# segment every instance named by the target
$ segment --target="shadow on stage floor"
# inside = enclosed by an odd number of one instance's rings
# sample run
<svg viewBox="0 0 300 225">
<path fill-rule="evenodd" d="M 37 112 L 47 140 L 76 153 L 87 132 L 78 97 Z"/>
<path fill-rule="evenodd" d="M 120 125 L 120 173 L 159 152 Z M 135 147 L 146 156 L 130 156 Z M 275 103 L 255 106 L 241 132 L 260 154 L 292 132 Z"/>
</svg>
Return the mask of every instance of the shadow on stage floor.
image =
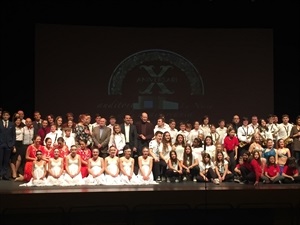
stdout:
<svg viewBox="0 0 300 225">
<path fill-rule="evenodd" d="M 179 183 L 161 183 L 156 185 L 96 186 L 52 187 L 19 187 L 20 183 L 12 181 L 0 181 L 0 224 L 6 225 L 13 224 L 35 224 L 59 224 L 82 225 L 103 224 L 107 225 L 114 224 L 134 225 L 167 224 L 182 224 L 186 225 L 201 224 L 209 225 L 214 224 L 249 224 L 300 225 L 300 184 L 278 184 L 268 185 L 260 184 L 257 188 L 250 184 L 224 183 L 217 185 L 210 183 L 195 183 L 191 182 Z"/>
</svg>

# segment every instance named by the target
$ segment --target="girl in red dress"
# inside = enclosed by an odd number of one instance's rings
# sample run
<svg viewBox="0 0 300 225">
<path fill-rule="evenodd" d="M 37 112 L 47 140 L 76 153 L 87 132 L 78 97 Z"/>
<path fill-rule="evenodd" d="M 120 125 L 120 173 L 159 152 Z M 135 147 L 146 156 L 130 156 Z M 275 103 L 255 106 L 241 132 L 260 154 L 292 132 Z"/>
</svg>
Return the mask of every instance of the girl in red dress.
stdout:
<svg viewBox="0 0 300 225">
<path fill-rule="evenodd" d="M 43 147 L 41 144 L 41 136 L 37 135 L 33 137 L 33 144 L 29 145 L 26 151 L 26 161 L 24 171 L 24 176 L 20 175 L 20 177 L 16 178 L 15 182 L 16 181 L 23 181 L 28 182 L 31 180 L 32 176 L 32 171 L 33 161 L 37 160 L 36 153 L 39 149 L 44 155 L 43 148 Z"/>
<path fill-rule="evenodd" d="M 80 147 L 77 152 L 81 157 L 81 170 L 82 178 L 83 178 L 87 177 L 89 173 L 88 172 L 88 161 L 92 156 L 91 150 L 87 147 L 87 141 L 85 140 L 80 140 L 79 143 Z"/>
</svg>

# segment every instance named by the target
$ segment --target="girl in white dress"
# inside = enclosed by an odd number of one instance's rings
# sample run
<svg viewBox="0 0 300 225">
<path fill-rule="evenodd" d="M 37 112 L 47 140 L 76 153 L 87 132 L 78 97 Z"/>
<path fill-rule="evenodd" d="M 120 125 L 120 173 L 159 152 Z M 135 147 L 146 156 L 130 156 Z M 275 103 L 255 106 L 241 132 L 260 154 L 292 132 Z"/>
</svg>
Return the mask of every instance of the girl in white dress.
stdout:
<svg viewBox="0 0 300 225">
<path fill-rule="evenodd" d="M 117 185 L 121 184 L 121 181 L 119 173 L 120 173 L 119 164 L 119 157 L 115 155 L 117 151 L 116 147 L 112 146 L 110 146 L 109 151 L 109 156 L 106 157 L 104 161 L 105 173 L 105 177 L 106 181 L 105 184 L 108 185 Z"/>
<path fill-rule="evenodd" d="M 121 183 L 129 185 L 130 184 L 138 184 L 138 179 L 136 175 L 134 173 L 134 160 L 131 156 L 131 150 L 129 146 L 127 144 L 124 148 L 124 156 L 120 158 L 119 162 L 120 172 Z"/>
<path fill-rule="evenodd" d="M 88 171 L 89 175 L 85 178 L 84 179 L 85 184 L 92 185 L 96 185 L 105 184 L 104 166 L 104 162 L 103 158 L 99 156 L 99 149 L 95 148 L 92 151 L 92 158 L 88 159 L 88 163 L 87 168 L 88 166 Z"/>
<path fill-rule="evenodd" d="M 81 173 L 81 158 L 79 154 L 77 154 L 77 149 L 76 145 L 72 145 L 74 146 L 71 146 L 71 152 L 70 154 L 66 156 L 65 161 L 66 166 L 65 167 L 65 172 L 64 178 L 68 185 L 74 186 L 75 185 L 80 185 L 84 184 Z"/>
<path fill-rule="evenodd" d="M 46 184 L 46 176 L 47 172 L 46 167 L 46 163 L 42 158 L 43 153 L 42 152 L 41 150 L 37 150 L 36 153 L 36 155 L 37 159 L 33 161 L 32 172 L 32 177 L 28 183 L 21 184 L 20 186 L 45 186 Z"/>
<path fill-rule="evenodd" d="M 154 179 L 152 171 L 153 162 L 153 158 L 149 155 L 149 149 L 148 147 L 144 147 L 142 150 L 142 155 L 138 157 L 138 161 L 139 167 L 138 175 L 139 183 L 148 185 L 149 184 L 158 184 Z"/>
<path fill-rule="evenodd" d="M 63 185 L 65 181 L 64 178 L 63 174 L 64 172 L 64 162 L 63 158 L 59 157 L 60 155 L 60 151 L 57 149 L 55 149 L 53 154 L 54 154 L 53 158 L 50 158 L 48 162 L 48 174 L 47 181 L 48 185 Z"/>
</svg>

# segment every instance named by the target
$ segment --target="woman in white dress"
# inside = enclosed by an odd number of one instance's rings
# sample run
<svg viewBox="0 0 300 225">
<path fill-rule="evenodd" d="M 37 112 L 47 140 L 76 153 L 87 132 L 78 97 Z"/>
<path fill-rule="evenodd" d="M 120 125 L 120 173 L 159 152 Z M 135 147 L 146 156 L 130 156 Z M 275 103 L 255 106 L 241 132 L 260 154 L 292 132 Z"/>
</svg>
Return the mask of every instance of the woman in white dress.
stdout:
<svg viewBox="0 0 300 225">
<path fill-rule="evenodd" d="M 121 184 L 120 174 L 119 163 L 119 157 L 117 156 L 116 155 L 117 150 L 115 146 L 110 146 L 109 151 L 109 155 L 105 158 L 104 163 L 105 171 L 106 185 L 117 185 Z"/>
<path fill-rule="evenodd" d="M 65 182 L 63 174 L 64 174 L 64 162 L 63 158 L 59 157 L 60 155 L 60 151 L 57 149 L 55 149 L 53 153 L 53 158 L 50 158 L 48 162 L 48 171 L 47 184 L 51 186 L 52 185 L 64 185 L 64 181 Z"/>
<path fill-rule="evenodd" d="M 124 148 L 124 156 L 121 157 L 119 161 L 121 183 L 129 185 L 132 184 L 138 184 L 138 178 L 134 173 L 134 158 L 131 157 L 131 150 L 128 144 Z"/>
<path fill-rule="evenodd" d="M 36 160 L 33 161 L 32 172 L 32 177 L 28 183 L 21 184 L 20 186 L 45 186 L 46 184 L 46 173 L 47 175 L 46 163 L 43 159 L 42 157 L 43 154 L 41 150 L 37 150 L 36 153 Z"/>
<path fill-rule="evenodd" d="M 144 147 L 142 150 L 142 155 L 138 157 L 138 162 L 139 168 L 138 175 L 139 183 L 142 184 L 158 184 L 154 179 L 152 171 L 153 163 L 153 159 L 149 154 L 149 149 L 148 147 Z"/>
<path fill-rule="evenodd" d="M 71 153 L 65 157 L 65 173 L 64 178 L 68 186 L 69 185 L 73 186 L 76 185 L 80 185 L 84 184 L 81 173 L 81 157 L 78 153 L 77 155 L 77 149 L 76 145 L 72 145 L 74 146 L 71 146 Z"/>
<path fill-rule="evenodd" d="M 105 184 L 104 166 L 104 162 L 103 158 L 99 156 L 99 149 L 95 148 L 92 151 L 92 158 L 88 159 L 88 163 L 87 168 L 88 166 L 88 171 L 89 175 L 86 177 L 84 179 L 85 184 L 92 185 L 96 185 Z"/>
</svg>

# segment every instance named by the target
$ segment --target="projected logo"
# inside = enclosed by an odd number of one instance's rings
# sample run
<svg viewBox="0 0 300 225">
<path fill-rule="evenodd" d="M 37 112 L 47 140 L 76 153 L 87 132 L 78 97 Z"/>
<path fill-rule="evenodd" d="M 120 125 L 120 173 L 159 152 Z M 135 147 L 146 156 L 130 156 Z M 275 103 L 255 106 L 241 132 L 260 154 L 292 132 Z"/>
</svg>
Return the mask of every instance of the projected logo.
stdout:
<svg viewBox="0 0 300 225">
<path fill-rule="evenodd" d="M 180 109 L 180 105 L 187 101 L 189 96 L 197 96 L 204 95 L 204 87 L 202 79 L 196 68 L 189 60 L 178 54 L 170 51 L 158 49 L 150 49 L 132 54 L 121 62 L 115 69 L 110 78 L 108 89 L 108 95 L 121 96 L 132 103 L 132 108 L 136 110 L 143 109 L 165 109 L 176 110 Z"/>
</svg>

